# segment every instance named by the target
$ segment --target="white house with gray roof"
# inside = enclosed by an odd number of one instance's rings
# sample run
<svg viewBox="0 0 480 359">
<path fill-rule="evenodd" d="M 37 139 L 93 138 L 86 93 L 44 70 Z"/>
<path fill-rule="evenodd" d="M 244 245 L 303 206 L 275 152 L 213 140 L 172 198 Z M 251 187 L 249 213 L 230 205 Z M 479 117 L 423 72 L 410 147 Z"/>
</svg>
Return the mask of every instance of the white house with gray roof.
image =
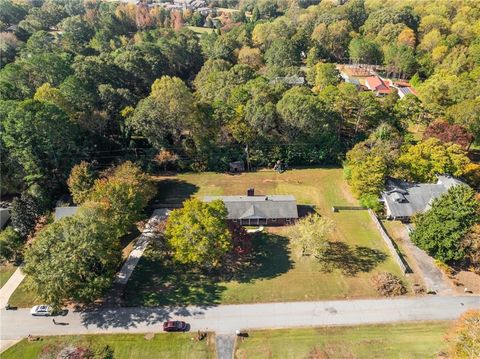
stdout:
<svg viewBox="0 0 480 359">
<path fill-rule="evenodd" d="M 247 196 L 204 196 L 204 202 L 211 202 L 215 200 L 223 200 L 228 211 L 227 219 L 232 221 L 241 225 L 280 225 L 292 223 L 298 219 L 298 211 L 295 197 L 291 195 L 254 195 L 253 189 L 250 189 Z"/>
<path fill-rule="evenodd" d="M 449 175 L 439 175 L 437 183 L 416 184 L 397 179 L 391 178 L 387 180 L 386 190 L 382 194 L 382 199 L 385 205 L 387 218 L 397 220 L 408 221 L 414 214 L 426 212 L 430 208 L 432 201 L 448 191 L 451 187 L 459 185 L 466 185 L 465 183 Z"/>
</svg>

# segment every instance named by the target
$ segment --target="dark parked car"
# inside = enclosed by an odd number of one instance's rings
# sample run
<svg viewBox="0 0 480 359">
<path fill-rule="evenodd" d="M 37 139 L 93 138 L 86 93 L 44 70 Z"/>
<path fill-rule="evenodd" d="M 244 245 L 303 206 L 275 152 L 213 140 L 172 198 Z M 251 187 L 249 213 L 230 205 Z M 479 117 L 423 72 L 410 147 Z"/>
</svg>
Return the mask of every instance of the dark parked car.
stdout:
<svg viewBox="0 0 480 359">
<path fill-rule="evenodd" d="M 187 324 L 183 321 L 168 321 L 163 323 L 163 330 L 169 332 L 173 332 L 186 331 L 187 329 Z"/>
</svg>

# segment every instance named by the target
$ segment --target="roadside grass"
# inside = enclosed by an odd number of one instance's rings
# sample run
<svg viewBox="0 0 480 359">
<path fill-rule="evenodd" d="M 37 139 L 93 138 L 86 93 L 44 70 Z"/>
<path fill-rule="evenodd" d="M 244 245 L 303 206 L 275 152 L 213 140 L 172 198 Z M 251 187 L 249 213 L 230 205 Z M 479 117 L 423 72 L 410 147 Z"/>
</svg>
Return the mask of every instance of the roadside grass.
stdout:
<svg viewBox="0 0 480 359">
<path fill-rule="evenodd" d="M 55 353 L 60 349 L 68 345 L 78 345 L 89 346 L 93 345 L 110 346 L 114 351 L 114 357 L 117 359 L 132 359 L 136 358 L 140 359 L 149 358 L 190 358 L 194 359 L 211 358 L 215 358 L 215 347 L 213 334 L 209 334 L 206 340 L 200 341 L 192 340 L 194 334 L 185 334 L 173 333 L 171 334 L 155 334 L 152 339 L 147 339 L 146 335 L 140 334 L 124 334 L 69 336 L 63 336 L 41 337 L 40 341 L 28 342 L 25 338 L 21 341 L 1 354 L 2 359 L 32 359 L 42 357 L 42 354 Z M 55 357 L 46 355 L 45 357 Z"/>
<path fill-rule="evenodd" d="M 9 304 L 14 307 L 31 307 L 38 304 L 42 304 L 33 290 L 28 287 L 27 282 L 27 278 L 25 278 L 13 293 L 9 300 Z"/>
<path fill-rule="evenodd" d="M 337 168 L 295 169 L 281 174 L 271 171 L 262 171 L 237 175 L 213 173 L 191 173 L 170 177 L 157 177 L 160 195 L 157 201 L 161 203 L 179 203 L 191 196 L 244 194 L 249 187 L 254 187 L 256 194 L 293 194 L 297 199 L 298 204 L 312 206 L 320 214 L 333 220 L 335 227 L 330 239 L 333 243 L 323 261 L 308 257 L 298 258 L 291 253 L 289 240 L 282 227 L 270 228 L 268 233 L 259 233 L 254 236 L 253 249 L 255 256 L 250 265 L 220 276 L 210 275 L 206 276 L 166 262 L 160 253 L 153 248 L 148 249 L 137 266 L 126 288 L 126 304 L 131 305 L 142 305 L 153 306 L 169 304 L 220 304 L 314 300 L 373 297 L 378 296 L 370 281 L 372 275 L 380 271 L 388 271 L 402 277 L 400 270 L 390 256 L 387 248 L 366 211 L 341 211 L 334 214 L 331 210 L 332 205 L 359 205 L 351 195 L 343 178 L 342 170 Z"/>
<path fill-rule="evenodd" d="M 16 271 L 17 267 L 13 265 L 3 265 L 1 266 L 0 267 L 0 287 L 1 289 L 4 285 L 13 274 Z"/>
<path fill-rule="evenodd" d="M 367 359 L 378 358 L 400 358 L 404 359 L 417 358 L 437 358 L 437 354 L 444 350 L 445 346 L 443 339 L 444 334 L 452 323 L 449 322 L 419 322 L 415 323 L 404 323 L 392 325 L 374 325 L 350 327 L 331 327 L 292 329 L 254 331 L 248 332 L 249 336 L 244 342 L 237 341 L 235 358 L 280 358 L 285 359 L 292 358 L 363 358 Z"/>
</svg>

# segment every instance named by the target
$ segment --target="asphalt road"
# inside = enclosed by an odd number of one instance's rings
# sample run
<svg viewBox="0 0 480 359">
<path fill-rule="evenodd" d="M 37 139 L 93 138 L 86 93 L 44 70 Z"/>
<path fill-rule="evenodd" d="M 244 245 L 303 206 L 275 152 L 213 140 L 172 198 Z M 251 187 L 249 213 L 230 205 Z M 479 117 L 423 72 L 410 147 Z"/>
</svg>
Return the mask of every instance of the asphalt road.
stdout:
<svg viewBox="0 0 480 359">
<path fill-rule="evenodd" d="M 91 334 L 96 333 L 132 333 L 161 332 L 162 322 L 168 319 L 184 320 L 190 324 L 192 331 L 202 330 L 215 332 L 219 334 L 232 334 L 237 330 L 337 325 L 351 325 L 428 320 L 452 320 L 468 309 L 480 309 L 480 296 L 426 296 L 421 298 L 377 299 L 307 302 L 270 303 L 239 305 L 223 305 L 207 307 L 118 308 L 104 309 L 85 312 L 70 312 L 64 316 L 54 317 L 59 324 L 53 324 L 51 317 L 32 317 L 27 308 L 14 311 L 1 310 L 0 340 L 4 341 L 17 339 L 29 335 Z"/>
</svg>

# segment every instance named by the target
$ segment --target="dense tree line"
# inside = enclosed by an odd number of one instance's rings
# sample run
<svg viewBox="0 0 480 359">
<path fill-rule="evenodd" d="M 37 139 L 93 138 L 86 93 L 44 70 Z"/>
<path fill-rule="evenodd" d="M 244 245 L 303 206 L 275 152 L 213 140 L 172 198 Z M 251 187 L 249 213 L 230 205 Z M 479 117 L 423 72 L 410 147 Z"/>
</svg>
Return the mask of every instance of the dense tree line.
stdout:
<svg viewBox="0 0 480 359">
<path fill-rule="evenodd" d="M 479 139 L 478 83 L 479 59 L 479 3 L 470 0 L 440 1 L 399 1 L 351 0 L 339 6 L 333 2 L 263 0 L 242 2 L 230 26 L 199 36 L 182 25 L 205 21 L 193 13 L 174 14 L 162 9 L 140 5 L 74 0 L 46 0 L 29 3 L 1 0 L 0 22 L 2 59 L 0 74 L 0 103 L 2 164 L 2 191 L 16 193 L 35 185 L 47 193 L 62 191 L 71 168 L 82 160 L 94 160 L 98 167 L 125 159 L 134 160 L 149 170 L 164 167 L 155 158 L 160 153 L 169 153 L 176 159 L 168 164 L 180 169 L 207 170 L 225 170 L 229 161 L 249 159 L 253 165 L 266 166 L 280 159 L 291 164 L 314 164 L 339 163 L 349 148 L 373 134 L 384 122 L 404 137 L 408 125 L 439 119 L 461 126 L 463 139 Z M 354 62 L 384 65 L 387 75 L 412 77 L 421 100 L 409 95 L 401 100 L 394 93 L 380 100 L 370 92 L 359 92 L 355 85 L 342 83 L 333 62 L 342 63 Z M 380 172 L 392 159 L 367 158 Z M 430 135 L 443 141 L 456 140 L 438 136 L 438 128 Z M 295 81 L 305 75 L 306 85 L 296 85 Z M 218 4 L 233 6 L 235 2 L 224 1 Z"/>
<path fill-rule="evenodd" d="M 37 231 L 34 242 L 25 250 L 25 264 L 24 271 L 28 276 L 28 283 L 39 297 L 56 307 L 61 305 L 64 301 L 71 300 L 82 303 L 89 303 L 99 298 L 111 285 L 122 260 L 122 250 L 119 239 L 130 231 L 136 222 L 142 218 L 143 210 L 155 193 L 155 189 L 146 176 L 137 166 L 128 161 L 122 164 L 97 174 L 84 162 L 74 167 L 68 181 L 72 196 L 79 205 L 78 213 L 72 216 L 61 218 Z M 4 238 L 10 242 L 15 243 L 11 238 Z M 11 236 L 10 232 L 5 236 Z"/>
</svg>

